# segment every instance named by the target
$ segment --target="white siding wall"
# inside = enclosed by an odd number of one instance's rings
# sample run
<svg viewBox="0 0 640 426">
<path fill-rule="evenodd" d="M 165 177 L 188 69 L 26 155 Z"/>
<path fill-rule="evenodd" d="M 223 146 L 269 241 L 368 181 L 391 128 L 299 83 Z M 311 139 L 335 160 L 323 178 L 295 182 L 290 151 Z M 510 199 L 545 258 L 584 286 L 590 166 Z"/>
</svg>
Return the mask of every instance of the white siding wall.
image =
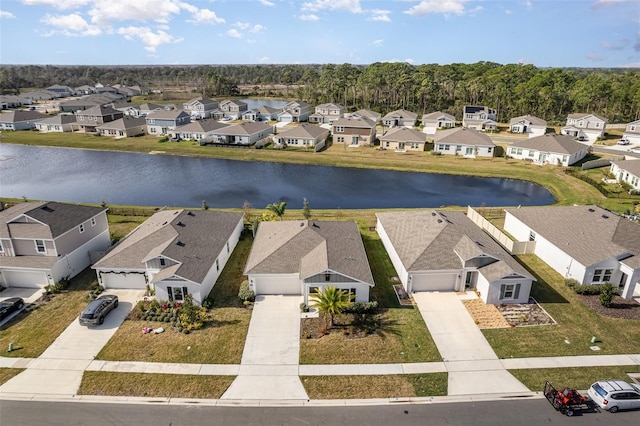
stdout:
<svg viewBox="0 0 640 426">
<path fill-rule="evenodd" d="M 169 297 L 167 287 L 187 287 L 187 294 L 192 295 L 193 304 L 201 304 L 203 299 L 209 294 L 202 294 L 200 284 L 189 281 L 167 279 L 155 283 L 156 297 L 159 301 L 168 301 Z M 173 301 L 181 302 L 178 299 Z"/>
<path fill-rule="evenodd" d="M 532 281 L 529 279 L 509 279 L 497 280 L 489 283 L 483 275 L 479 273 L 478 278 L 477 288 L 483 301 L 488 304 L 517 303 L 527 303 L 532 285 Z M 517 298 L 500 299 L 502 285 L 510 285 L 508 284 L 515 285 L 520 284 Z"/>
<path fill-rule="evenodd" d="M 408 279 L 408 273 L 401 261 L 387 234 L 379 220 L 378 220 L 376 228 L 378 234 L 386 250 L 402 284 L 406 291 L 410 291 L 407 287 Z"/>
</svg>

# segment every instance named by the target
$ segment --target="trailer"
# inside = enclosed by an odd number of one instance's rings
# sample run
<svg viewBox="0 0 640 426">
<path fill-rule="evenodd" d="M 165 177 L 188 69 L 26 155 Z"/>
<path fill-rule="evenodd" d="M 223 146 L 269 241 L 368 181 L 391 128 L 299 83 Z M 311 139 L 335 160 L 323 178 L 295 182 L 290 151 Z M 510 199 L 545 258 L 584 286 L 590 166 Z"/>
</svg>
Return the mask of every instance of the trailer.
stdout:
<svg viewBox="0 0 640 426">
<path fill-rule="evenodd" d="M 564 388 L 560 391 L 555 388 L 551 382 L 546 381 L 543 392 L 545 397 L 556 410 L 567 416 L 573 416 L 576 412 L 583 411 L 595 411 L 594 404 L 593 404 L 589 397 L 583 396 L 576 390 L 568 387 Z"/>
</svg>

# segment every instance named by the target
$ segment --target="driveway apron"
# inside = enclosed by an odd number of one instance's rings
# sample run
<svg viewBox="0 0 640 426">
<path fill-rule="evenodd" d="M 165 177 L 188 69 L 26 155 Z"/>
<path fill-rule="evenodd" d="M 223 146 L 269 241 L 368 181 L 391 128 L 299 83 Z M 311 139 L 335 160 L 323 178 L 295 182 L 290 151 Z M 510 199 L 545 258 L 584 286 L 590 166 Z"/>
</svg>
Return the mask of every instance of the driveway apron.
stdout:
<svg viewBox="0 0 640 426">
<path fill-rule="evenodd" d="M 248 400 L 260 400 L 309 399 L 298 376 L 300 321 L 300 311 L 299 306 L 302 301 L 302 296 L 259 296 L 254 306 L 238 375 L 221 399 Z"/>
<path fill-rule="evenodd" d="M 500 393 L 531 393 L 528 389 L 507 371 L 467 311 L 457 294 L 453 292 L 419 292 L 412 295 L 439 351 L 449 374 L 448 385 L 448 395 Z"/>
</svg>

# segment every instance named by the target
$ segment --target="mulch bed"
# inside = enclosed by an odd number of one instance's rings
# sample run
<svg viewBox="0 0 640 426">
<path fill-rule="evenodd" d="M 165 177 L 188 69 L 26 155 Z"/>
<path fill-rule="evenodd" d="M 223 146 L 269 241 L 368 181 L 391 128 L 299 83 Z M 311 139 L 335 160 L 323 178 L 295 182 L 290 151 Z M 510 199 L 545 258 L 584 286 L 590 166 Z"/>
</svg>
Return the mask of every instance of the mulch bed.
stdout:
<svg viewBox="0 0 640 426">
<path fill-rule="evenodd" d="M 353 325 L 354 315 L 352 314 L 342 314 L 334 316 L 334 325 L 330 330 L 326 330 L 326 325 L 323 317 L 307 318 L 301 319 L 301 338 L 306 339 L 318 339 L 326 335 L 335 333 L 340 334 L 349 339 L 362 338 L 366 337 L 371 334 L 370 330 L 362 326 Z M 374 320 L 378 320 L 377 315 Z"/>
<path fill-rule="evenodd" d="M 511 326 L 527 326 L 548 325 L 555 324 L 555 322 L 536 302 L 533 298 L 529 298 L 528 304 L 504 304 L 496 305 L 497 308 Z"/>
<path fill-rule="evenodd" d="M 640 319 L 640 303 L 639 303 L 633 299 L 625 299 L 619 296 L 614 296 L 611 306 L 609 308 L 602 306 L 599 300 L 599 295 L 578 295 L 582 302 L 600 315 L 613 318 L 624 319 Z"/>
</svg>

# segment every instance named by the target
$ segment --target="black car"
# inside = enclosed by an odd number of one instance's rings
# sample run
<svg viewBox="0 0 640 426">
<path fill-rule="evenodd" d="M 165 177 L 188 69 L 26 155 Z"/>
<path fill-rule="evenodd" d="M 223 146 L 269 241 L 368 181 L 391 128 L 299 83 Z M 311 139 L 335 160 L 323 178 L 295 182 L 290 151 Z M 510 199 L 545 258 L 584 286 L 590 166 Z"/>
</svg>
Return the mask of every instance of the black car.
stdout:
<svg viewBox="0 0 640 426">
<path fill-rule="evenodd" d="M 9 316 L 12 313 L 21 309 L 24 305 L 24 299 L 17 297 L 12 297 L 14 298 L 9 298 L 0 302 L 0 320 L 2 320 Z"/>
<path fill-rule="evenodd" d="M 105 318 L 109 312 L 118 307 L 118 297 L 115 295 L 104 295 L 92 301 L 80 314 L 79 321 L 80 325 L 90 326 L 103 324 Z"/>
</svg>

